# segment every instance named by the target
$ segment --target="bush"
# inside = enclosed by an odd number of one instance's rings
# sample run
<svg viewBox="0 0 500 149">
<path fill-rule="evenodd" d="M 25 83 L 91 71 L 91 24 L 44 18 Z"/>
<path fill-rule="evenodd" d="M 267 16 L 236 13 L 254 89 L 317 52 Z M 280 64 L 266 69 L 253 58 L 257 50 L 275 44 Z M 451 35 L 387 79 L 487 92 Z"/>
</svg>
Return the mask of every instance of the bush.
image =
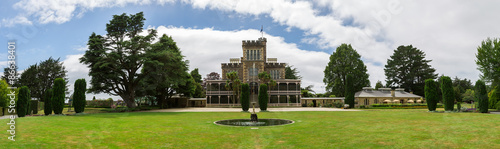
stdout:
<svg viewBox="0 0 500 149">
<path fill-rule="evenodd" d="M 87 107 L 102 108 L 111 108 L 111 105 L 113 105 L 113 100 L 107 100 L 109 99 L 103 100 L 98 99 L 96 100 L 92 100 L 86 101 L 86 103 Z"/>
<path fill-rule="evenodd" d="M 427 105 L 428 104 L 375 104 L 371 105 L 371 108 L 376 109 L 424 109 L 428 108 Z M 443 105 L 441 104 L 437 104 L 436 107 L 439 108 L 443 108 Z"/>
<path fill-rule="evenodd" d="M 52 106 L 53 91 L 52 89 L 48 89 L 46 92 L 45 96 L 44 109 L 44 114 L 47 115 L 51 115 L 52 113 L 52 108 L 51 104 Z"/>
<path fill-rule="evenodd" d="M 86 91 L 86 83 L 85 79 L 79 79 L 75 81 L 74 87 L 73 102 L 74 108 L 76 113 L 80 113 L 84 112 L 86 101 L 85 93 Z"/>
<path fill-rule="evenodd" d="M 16 107 L 18 117 L 23 117 L 27 114 L 28 104 L 29 106 L 28 101 L 29 101 L 31 97 L 30 96 L 30 91 L 28 87 L 26 86 L 22 86 L 19 91 L 17 104 Z"/>
<path fill-rule="evenodd" d="M 488 111 L 488 99 L 487 94 L 486 87 L 484 82 L 480 80 L 477 80 L 475 86 L 476 102 L 477 100 L 479 104 L 478 107 L 481 113 L 487 113 Z"/>
<path fill-rule="evenodd" d="M 267 111 L 268 98 L 268 94 L 267 92 L 268 86 L 265 84 L 261 84 L 259 90 L 258 98 L 259 102 L 259 104 L 261 111 Z"/>
<path fill-rule="evenodd" d="M 335 102 L 334 105 L 336 108 L 342 108 L 344 105 L 344 103 L 342 102 Z"/>
<path fill-rule="evenodd" d="M 307 107 L 307 104 L 303 103 L 302 106 L 303 107 Z"/>
<path fill-rule="evenodd" d="M 31 110 L 30 108 L 30 113 L 37 114 L 38 114 L 38 109 L 39 111 L 38 106 L 38 100 L 31 100 L 30 104 Z"/>
<path fill-rule="evenodd" d="M 425 97 L 427 101 L 427 106 L 429 111 L 435 111 L 436 109 L 437 103 L 439 99 L 437 87 L 437 83 L 432 79 L 429 79 L 425 80 L 425 85 L 424 89 L 425 91 Z"/>
<path fill-rule="evenodd" d="M 54 114 L 62 114 L 63 108 L 64 108 L 65 90 L 65 83 L 64 79 L 60 78 L 58 78 L 54 80 L 54 82 L 52 104 L 52 109 L 53 107 Z"/>
<path fill-rule="evenodd" d="M 499 100 L 500 102 L 500 92 L 498 91 L 498 87 L 495 87 L 491 93 L 491 97 L 489 99 L 489 109 L 496 109 L 498 106 L 496 104 Z"/>
<path fill-rule="evenodd" d="M 461 103 L 459 101 L 457 104 L 457 110 L 460 111 L 461 111 L 462 107 L 461 109 Z"/>
<path fill-rule="evenodd" d="M 499 100 L 496 104 L 496 109 L 499 110 L 500 110 L 500 102 Z"/>
<path fill-rule="evenodd" d="M 353 85 L 353 79 L 352 75 L 348 74 L 346 79 L 345 92 L 345 103 L 348 104 L 349 104 L 349 108 L 354 108 L 355 103 L 354 100 L 354 95 L 355 93 Z"/>
<path fill-rule="evenodd" d="M 447 76 L 442 76 L 441 79 L 441 85 L 442 97 L 444 105 L 445 111 L 453 111 L 454 109 L 454 102 L 455 96 L 452 84 L 451 78 Z"/>
<path fill-rule="evenodd" d="M 249 85 L 245 83 L 241 85 L 241 95 L 240 100 L 243 112 L 244 110 L 246 113 L 249 109 L 250 102 L 249 97 L 250 92 Z"/>
</svg>

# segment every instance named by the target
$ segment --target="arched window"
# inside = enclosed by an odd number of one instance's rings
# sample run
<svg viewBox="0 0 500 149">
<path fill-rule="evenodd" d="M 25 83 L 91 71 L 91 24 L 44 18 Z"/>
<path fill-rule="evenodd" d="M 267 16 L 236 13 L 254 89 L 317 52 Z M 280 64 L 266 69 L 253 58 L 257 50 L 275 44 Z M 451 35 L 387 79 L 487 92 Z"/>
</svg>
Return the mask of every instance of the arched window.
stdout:
<svg viewBox="0 0 500 149">
<path fill-rule="evenodd" d="M 364 105 L 369 105 L 369 100 L 367 99 L 364 100 Z"/>
</svg>

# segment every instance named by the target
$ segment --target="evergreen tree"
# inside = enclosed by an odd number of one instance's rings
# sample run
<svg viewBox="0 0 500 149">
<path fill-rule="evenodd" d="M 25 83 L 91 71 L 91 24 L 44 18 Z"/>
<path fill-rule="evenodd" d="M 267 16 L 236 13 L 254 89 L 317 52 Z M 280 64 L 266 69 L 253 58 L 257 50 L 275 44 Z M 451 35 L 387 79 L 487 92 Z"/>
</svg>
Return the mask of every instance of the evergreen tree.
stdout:
<svg viewBox="0 0 500 149">
<path fill-rule="evenodd" d="M 424 96 L 425 79 L 436 79 L 437 75 L 434 68 L 429 65 L 430 60 L 426 60 L 424 52 L 416 48 L 411 45 L 408 46 L 399 46 L 394 52 L 392 56 L 388 59 L 384 69 L 386 77 L 387 87 L 398 87 L 405 88 L 406 91 L 413 91 L 417 95 Z"/>
<path fill-rule="evenodd" d="M 4 79 L 0 80 L 0 106 L 2 109 L 2 116 L 5 115 L 6 109 L 7 109 L 9 104 L 8 103 L 10 102 L 10 98 L 6 95 L 9 94 L 8 84 L 7 84 L 6 80 L 2 80 Z"/>
<path fill-rule="evenodd" d="M 20 117 L 24 117 L 26 115 L 29 108 L 29 106 L 28 102 L 29 102 L 31 97 L 30 96 L 30 91 L 28 87 L 26 86 L 24 86 L 20 88 L 18 96 L 18 100 L 16 104 L 17 104 L 16 107 L 17 108 L 16 110 L 19 118 Z"/>
<path fill-rule="evenodd" d="M 441 85 L 442 97 L 444 104 L 445 111 L 453 111 L 454 107 L 455 96 L 454 91 L 452 86 L 452 82 L 450 77 L 446 76 L 442 76 L 444 77 L 441 77 Z"/>
<path fill-rule="evenodd" d="M 86 103 L 86 98 L 85 94 L 86 90 L 86 83 L 85 79 L 79 79 L 75 81 L 74 87 L 73 102 L 74 108 L 76 113 L 80 113 L 84 112 L 85 107 Z"/>
<path fill-rule="evenodd" d="M 381 81 L 377 81 L 376 85 L 375 86 L 375 90 L 379 90 L 377 89 L 382 88 L 384 87 Z"/>
<path fill-rule="evenodd" d="M 437 106 L 437 103 L 439 99 L 438 93 L 437 84 L 433 79 L 427 79 L 425 82 L 425 99 L 426 97 L 427 104 L 429 111 L 435 111 Z"/>
<path fill-rule="evenodd" d="M 161 65 L 162 63 L 149 56 L 159 56 L 154 46 L 152 48 L 152 42 L 156 40 L 157 35 L 157 31 L 153 29 L 148 29 L 147 33 L 142 33 L 144 29 L 144 23 L 145 19 L 142 12 L 133 15 L 127 15 L 124 13 L 121 15 L 114 15 L 110 22 L 106 24 L 106 35 L 98 35 L 94 33 L 91 34 L 88 41 L 88 49 L 80 60 L 80 62 L 89 66 L 89 76 L 91 76 L 89 91 L 93 93 L 105 93 L 122 97 L 128 108 L 134 108 L 137 106 L 135 102 L 136 96 L 136 92 L 140 87 L 141 82 L 151 73 L 161 71 L 168 74 L 170 70 L 160 70 L 154 71 L 149 69 L 145 71 L 140 71 L 147 64 L 155 65 L 156 64 Z M 55 95 L 58 91 L 54 90 Z M 162 42 L 161 39 L 157 42 Z M 162 79 L 158 81 L 164 81 Z"/>
<path fill-rule="evenodd" d="M 45 94 L 44 109 L 44 114 L 47 115 L 51 115 L 53 110 L 52 107 L 53 89 L 52 91 L 52 89 L 48 89 Z"/>
<path fill-rule="evenodd" d="M 479 105 L 478 107 L 481 113 L 487 113 L 488 111 L 488 98 L 485 83 L 483 81 L 479 80 L 477 80 L 475 86 L 475 91 L 476 101 L 478 101 Z"/>
<path fill-rule="evenodd" d="M 354 79 L 353 81 L 353 76 L 349 74 L 348 73 L 346 81 L 345 94 L 346 95 L 345 99 L 345 103 L 348 104 L 349 104 L 349 108 L 354 108 L 355 104 L 354 97 L 355 91 L 353 87 L 354 82 L 353 84 Z"/>
<path fill-rule="evenodd" d="M 327 85 L 326 90 L 331 93 L 338 97 L 344 97 L 345 95 L 346 78 L 349 73 L 357 80 L 353 84 L 353 88 L 355 92 L 360 91 L 363 87 L 370 86 L 369 78 L 369 74 L 367 73 L 367 69 L 359 54 L 354 50 L 350 44 L 341 44 L 336 50 L 330 57 L 330 60 L 324 71 L 324 77 L 323 82 Z"/>
<path fill-rule="evenodd" d="M 240 98 L 241 102 L 242 110 L 246 112 L 249 110 L 250 103 L 250 99 L 249 98 L 250 92 L 249 85 L 247 83 L 243 83 L 241 86 L 241 96 Z"/>
<path fill-rule="evenodd" d="M 258 96 L 259 104 L 261 111 L 267 111 L 267 106 L 269 97 L 268 94 L 267 89 L 268 91 L 268 86 L 265 84 L 261 84 L 259 88 L 259 92 Z"/>
<path fill-rule="evenodd" d="M 285 79 L 301 79 L 301 76 L 298 75 L 299 71 L 298 72 L 297 68 L 291 68 L 294 66 L 286 66 L 285 69 Z"/>
<path fill-rule="evenodd" d="M 53 96 L 52 101 L 52 108 L 54 112 L 54 114 L 62 114 L 62 112 L 64 107 L 65 95 L 65 83 L 64 79 L 60 78 L 56 78 L 54 82 Z"/>
</svg>

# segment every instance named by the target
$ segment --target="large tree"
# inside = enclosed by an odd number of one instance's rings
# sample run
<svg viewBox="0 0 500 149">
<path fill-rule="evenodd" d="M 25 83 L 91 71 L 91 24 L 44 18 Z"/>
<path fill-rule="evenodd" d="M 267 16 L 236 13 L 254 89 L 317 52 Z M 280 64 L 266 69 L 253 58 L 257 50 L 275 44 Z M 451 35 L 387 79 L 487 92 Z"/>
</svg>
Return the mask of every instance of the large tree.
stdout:
<svg viewBox="0 0 500 149">
<path fill-rule="evenodd" d="M 377 81 L 375 86 L 375 90 L 378 90 L 379 88 L 383 88 L 384 86 L 381 81 Z"/>
<path fill-rule="evenodd" d="M 93 93 L 107 93 L 113 95 L 120 96 L 125 102 L 128 108 L 132 108 L 136 107 L 134 100 L 136 96 L 136 91 L 140 83 L 150 71 L 140 72 L 145 63 L 151 60 L 148 56 L 151 46 L 157 35 L 157 31 L 153 29 L 149 29 L 147 33 L 142 34 L 145 19 L 143 13 L 141 12 L 134 15 L 127 15 L 124 13 L 121 15 L 113 15 L 112 19 L 106 26 L 106 30 L 107 34 L 103 36 L 92 33 L 89 38 L 88 43 L 88 49 L 80 60 L 80 62 L 86 64 L 90 69 L 89 74 L 91 77 L 89 91 Z"/>
<path fill-rule="evenodd" d="M 485 81 L 489 83 L 492 83 L 492 87 L 500 84 L 500 39 L 496 38 L 490 39 L 492 38 L 487 38 L 486 40 L 482 41 L 481 45 L 477 48 L 476 61 L 477 66 L 478 64 L 478 68 L 482 74 L 481 73 L 481 78 Z"/>
<path fill-rule="evenodd" d="M 348 74 L 346 78 L 345 95 L 345 104 L 349 104 L 349 108 L 354 108 L 355 104 L 355 96 L 354 98 L 355 91 L 353 87 L 354 81 L 354 80 L 351 74 Z"/>
<path fill-rule="evenodd" d="M 338 97 L 344 97 L 345 95 L 346 78 L 349 73 L 356 79 L 353 83 L 353 89 L 356 91 L 360 91 L 363 87 L 370 86 L 369 78 L 369 74 L 367 73 L 367 69 L 359 54 L 354 50 L 350 44 L 343 44 L 336 48 L 336 51 L 330 56 L 330 60 L 324 71 L 324 77 L 323 82 L 327 85 L 326 90 L 331 93 Z"/>
<path fill-rule="evenodd" d="M 437 75 L 434 68 L 429 65 L 430 60 L 426 60 L 424 52 L 416 48 L 411 45 L 407 46 L 399 46 L 394 52 L 392 56 L 388 59 L 384 69 L 386 77 L 387 87 L 399 87 L 403 88 L 407 91 L 413 91 L 415 94 L 423 96 L 424 92 L 425 80 L 428 79 L 436 79 Z"/>
<path fill-rule="evenodd" d="M 153 44 L 151 51 L 149 51 L 146 57 L 148 57 L 149 61 L 145 63 L 141 72 L 147 76 L 142 82 L 141 88 L 145 89 L 147 93 L 145 94 L 155 96 L 159 103 L 162 108 L 163 102 L 171 98 L 175 94 L 182 94 L 185 96 L 191 96 L 190 88 L 194 87 L 195 81 L 188 72 L 188 68 L 187 61 L 184 60 L 184 56 L 182 56 L 181 52 L 171 37 L 164 34 L 157 43 Z"/>
<path fill-rule="evenodd" d="M 298 72 L 297 68 L 291 68 L 294 66 L 286 66 L 285 69 L 285 79 L 301 79 L 301 76 L 299 74 L 299 70 Z"/>
</svg>

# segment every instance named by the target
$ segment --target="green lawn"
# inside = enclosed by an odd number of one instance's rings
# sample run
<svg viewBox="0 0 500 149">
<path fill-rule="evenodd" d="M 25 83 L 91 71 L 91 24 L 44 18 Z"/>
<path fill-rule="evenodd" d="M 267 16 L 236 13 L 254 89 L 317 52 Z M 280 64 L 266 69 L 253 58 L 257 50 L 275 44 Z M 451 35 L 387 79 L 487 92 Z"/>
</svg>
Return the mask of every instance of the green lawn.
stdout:
<svg viewBox="0 0 500 149">
<path fill-rule="evenodd" d="M 281 126 L 261 127 L 257 129 L 250 129 L 253 127 L 236 127 L 220 126 L 212 123 L 217 120 L 228 119 L 249 118 L 249 113 L 228 112 L 224 113 L 151 113 L 144 112 L 118 113 L 105 113 L 74 116 L 44 116 L 21 118 L 17 119 L 16 131 L 17 135 L 15 142 L 7 140 L 7 120 L 0 120 L 4 125 L 0 143 L 1 148 L 500 148 L 500 115 L 494 114 L 466 113 L 429 113 L 422 109 L 406 109 L 404 110 L 375 110 L 355 112 L 272 112 L 258 113 L 259 118 L 279 118 L 295 120 L 295 124 Z"/>
</svg>

